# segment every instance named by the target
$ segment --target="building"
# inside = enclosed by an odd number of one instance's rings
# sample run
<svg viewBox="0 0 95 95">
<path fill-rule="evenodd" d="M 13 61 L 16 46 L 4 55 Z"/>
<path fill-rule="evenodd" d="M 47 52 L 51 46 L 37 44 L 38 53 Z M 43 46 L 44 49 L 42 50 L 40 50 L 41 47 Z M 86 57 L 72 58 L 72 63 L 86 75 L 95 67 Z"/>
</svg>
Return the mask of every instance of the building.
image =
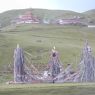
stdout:
<svg viewBox="0 0 95 95">
<path fill-rule="evenodd" d="M 76 24 L 80 24 L 81 23 L 80 18 L 78 18 L 74 17 L 74 18 L 63 19 L 59 19 L 56 21 L 58 25 L 59 24 L 63 25 Z"/>
<path fill-rule="evenodd" d="M 18 16 L 18 17 L 11 21 L 11 22 L 15 24 L 19 24 L 28 23 L 26 24 L 35 23 L 39 23 L 40 22 L 38 18 L 33 16 L 31 12 L 26 12 L 25 14 L 21 15 Z"/>
</svg>

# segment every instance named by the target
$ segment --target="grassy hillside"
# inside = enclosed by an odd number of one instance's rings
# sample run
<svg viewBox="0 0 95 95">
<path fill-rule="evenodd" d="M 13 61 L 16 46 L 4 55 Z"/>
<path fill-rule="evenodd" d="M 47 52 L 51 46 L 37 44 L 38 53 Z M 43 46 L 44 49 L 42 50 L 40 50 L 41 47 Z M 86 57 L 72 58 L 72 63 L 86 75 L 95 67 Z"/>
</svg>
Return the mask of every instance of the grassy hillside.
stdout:
<svg viewBox="0 0 95 95">
<path fill-rule="evenodd" d="M 18 85 L 20 84 L 12 85 L 4 85 L 6 84 L 0 85 L 0 95 L 95 95 L 95 89 L 94 91 L 95 87 L 95 84 L 88 84 L 90 83 L 86 84 L 76 84 L 68 83 L 70 84 L 64 83 L 66 84 L 32 84 L 28 85 L 30 84 L 24 85 L 26 84 Z"/>
<path fill-rule="evenodd" d="M 82 51 L 82 49 L 84 46 L 85 38 L 87 38 L 89 43 L 92 48 L 93 52 L 93 55 L 95 55 L 95 28 L 90 29 L 90 28 L 79 26 L 65 26 L 51 25 L 27 24 L 21 24 L 23 25 L 12 26 L 8 26 L 4 28 L 2 28 L 2 30 L 0 33 L 0 72 L 12 71 L 13 67 L 13 55 L 14 49 L 15 49 L 17 44 L 21 44 L 19 45 L 23 48 L 25 56 L 26 58 L 27 56 L 28 60 L 24 59 L 26 60 L 26 64 L 30 66 L 32 64 L 36 66 L 39 70 L 46 70 L 47 65 L 49 61 L 51 50 L 54 45 L 59 52 L 61 62 L 65 68 L 66 66 L 66 64 L 71 63 L 74 69 L 77 69 L 77 64 L 79 64 Z M 3 81 L 7 81 L 5 80 L 11 78 L 10 75 L 6 75 L 4 74 L 5 79 L 2 77 L 0 77 L 1 79 L 0 80 Z M 31 54 L 31 56 L 25 53 L 27 52 Z"/>
<path fill-rule="evenodd" d="M 31 11 L 33 15 L 39 17 L 40 19 L 47 18 L 51 19 L 60 18 L 71 18 L 75 16 L 85 17 L 84 16 L 83 14 L 71 11 L 63 10 L 54 10 L 40 9 L 35 9 L 29 8 L 31 9 L 26 9 L 12 10 L 7 11 L 0 14 L 0 22 L 2 25 L 2 27 L 12 24 L 11 23 L 10 24 L 11 20 L 16 19 L 14 18 L 18 17 L 18 15 L 22 14 L 28 11 Z"/>
<path fill-rule="evenodd" d="M 63 18 L 71 18 L 75 16 L 79 16 L 83 19 L 81 20 L 86 22 L 89 21 L 87 22 L 94 21 L 95 23 L 95 10 L 93 9 L 94 10 L 90 10 L 86 12 L 80 13 L 72 11 L 66 10 L 55 10 L 41 9 L 34 9 L 31 8 L 27 9 L 23 9 L 15 10 L 11 10 L 1 13 L 0 14 L 0 22 L 2 25 L 2 27 L 7 26 L 11 24 L 11 20 L 16 19 L 14 18 L 19 17 L 17 16 L 23 14 L 28 11 L 31 11 L 33 15 L 39 17 L 41 19 L 46 18 L 50 19 Z"/>
<path fill-rule="evenodd" d="M 86 15 L 86 17 L 88 20 L 89 23 L 90 21 L 90 24 L 95 24 L 95 9 L 94 9 L 87 11 L 82 14 Z"/>
<path fill-rule="evenodd" d="M 60 54 L 61 59 L 64 64 L 68 63 L 72 63 L 72 62 L 76 63 L 75 60 L 76 60 L 75 58 L 77 57 L 77 61 L 79 61 L 79 57 L 81 53 L 81 50 L 84 44 L 84 37 L 86 36 L 90 44 L 93 49 L 94 52 L 95 46 L 94 40 L 95 38 L 94 33 L 94 29 L 89 29 L 85 27 L 77 26 L 66 26 L 50 25 L 31 25 L 33 24 L 28 25 L 22 24 L 24 25 L 10 26 L 2 29 L 2 32 L 0 32 L 0 53 L 1 51 L 0 60 L 0 64 L 10 64 L 8 63 L 12 62 L 13 50 L 16 46 L 17 43 L 19 43 L 22 48 L 27 51 L 31 53 L 33 57 L 32 63 L 40 64 L 38 63 L 46 64 L 48 62 L 49 58 L 49 54 L 53 46 L 55 45 Z M 39 56 L 37 60 L 36 61 L 37 56 Z"/>
<path fill-rule="evenodd" d="M 83 13 L 90 16 L 92 15 L 93 18 L 95 14 L 95 9 L 91 9 L 93 10 L 89 10 Z"/>
</svg>

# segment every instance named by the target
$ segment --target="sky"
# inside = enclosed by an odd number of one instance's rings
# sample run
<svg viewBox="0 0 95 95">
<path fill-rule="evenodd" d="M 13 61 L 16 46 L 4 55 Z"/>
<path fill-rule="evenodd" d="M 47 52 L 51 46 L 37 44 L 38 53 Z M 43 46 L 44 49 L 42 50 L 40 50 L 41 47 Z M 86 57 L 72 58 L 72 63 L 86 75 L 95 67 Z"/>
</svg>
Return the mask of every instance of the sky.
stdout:
<svg viewBox="0 0 95 95">
<path fill-rule="evenodd" d="M 91 9 L 95 9 L 95 0 L 0 0 L 0 13 L 8 10 L 14 9 L 18 9 L 33 8 L 38 8 L 47 9 L 51 9 L 66 10 L 70 10 L 78 12 L 83 12 Z"/>
</svg>

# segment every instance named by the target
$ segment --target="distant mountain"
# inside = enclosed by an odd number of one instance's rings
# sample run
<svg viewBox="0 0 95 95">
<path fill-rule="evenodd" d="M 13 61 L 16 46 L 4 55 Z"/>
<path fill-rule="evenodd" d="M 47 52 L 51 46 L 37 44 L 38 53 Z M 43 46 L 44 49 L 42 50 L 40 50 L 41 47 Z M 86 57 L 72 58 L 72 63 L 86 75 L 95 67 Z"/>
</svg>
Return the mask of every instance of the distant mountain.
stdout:
<svg viewBox="0 0 95 95">
<path fill-rule="evenodd" d="M 95 24 L 95 9 L 91 9 L 93 10 L 89 10 L 83 13 L 85 16 L 86 14 L 86 18 L 87 17 L 89 22 L 93 24 Z"/>
<path fill-rule="evenodd" d="M 89 15 L 95 14 L 95 9 L 91 9 L 93 10 L 89 10 L 85 12 L 84 13 L 84 14 Z"/>
<path fill-rule="evenodd" d="M 95 14 L 94 16 L 95 12 L 95 10 L 91 10 L 83 13 L 79 13 L 71 11 L 65 10 L 55 10 L 41 9 L 35 9 L 29 8 L 31 9 L 26 9 L 12 10 L 7 11 L 0 14 L 0 23 L 1 23 L 3 27 L 11 24 L 11 20 L 15 19 L 15 18 L 19 16 L 17 15 L 20 15 L 26 13 L 24 12 L 31 11 L 33 15 L 39 17 L 41 19 L 48 18 L 49 19 L 64 18 L 71 18 L 75 16 L 78 16 L 85 19 L 90 18 L 90 19 L 95 18 Z"/>
</svg>

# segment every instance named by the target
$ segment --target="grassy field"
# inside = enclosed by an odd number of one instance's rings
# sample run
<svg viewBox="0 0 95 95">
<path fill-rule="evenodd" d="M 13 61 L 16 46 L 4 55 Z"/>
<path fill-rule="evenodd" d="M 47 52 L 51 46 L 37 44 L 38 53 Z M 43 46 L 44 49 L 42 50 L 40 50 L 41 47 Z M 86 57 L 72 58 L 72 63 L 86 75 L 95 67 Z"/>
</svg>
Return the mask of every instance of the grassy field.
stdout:
<svg viewBox="0 0 95 95">
<path fill-rule="evenodd" d="M 93 51 L 93 55 L 95 55 L 95 29 L 90 29 L 86 27 L 78 26 L 67 26 L 49 25 L 34 25 L 28 24 L 30 25 L 25 25 L 9 26 L 5 28 L 2 29 L 0 33 L 0 72 L 11 71 L 12 71 L 13 63 L 13 53 L 17 43 L 23 48 L 24 52 L 27 52 L 31 54 L 31 56 L 25 53 L 25 55 L 29 60 L 31 62 L 26 61 L 26 64 L 30 65 L 33 64 L 40 70 L 41 70 L 45 69 L 48 63 L 50 55 L 51 50 L 54 45 L 56 48 L 59 52 L 61 62 L 65 68 L 66 66 L 66 64 L 71 63 L 74 69 L 77 69 L 77 64 L 79 64 L 82 51 L 82 50 L 84 46 L 85 38 L 87 38 L 90 46 L 91 46 Z M 6 79 L 8 80 L 13 78 L 9 76 L 11 75 L 5 75 L 3 79 L 1 72 L 0 74 L 0 82 L 2 81 L 6 81 Z"/>
<path fill-rule="evenodd" d="M 63 84 L 24 84 L 20 85 L 20 84 L 13 85 L 9 84 L 11 85 L 1 84 L 0 87 L 0 95 L 95 95 L 95 84 L 89 83 L 85 84 L 87 83 L 82 84 L 76 83 L 75 84 L 69 83 L 65 83 Z"/>
</svg>

